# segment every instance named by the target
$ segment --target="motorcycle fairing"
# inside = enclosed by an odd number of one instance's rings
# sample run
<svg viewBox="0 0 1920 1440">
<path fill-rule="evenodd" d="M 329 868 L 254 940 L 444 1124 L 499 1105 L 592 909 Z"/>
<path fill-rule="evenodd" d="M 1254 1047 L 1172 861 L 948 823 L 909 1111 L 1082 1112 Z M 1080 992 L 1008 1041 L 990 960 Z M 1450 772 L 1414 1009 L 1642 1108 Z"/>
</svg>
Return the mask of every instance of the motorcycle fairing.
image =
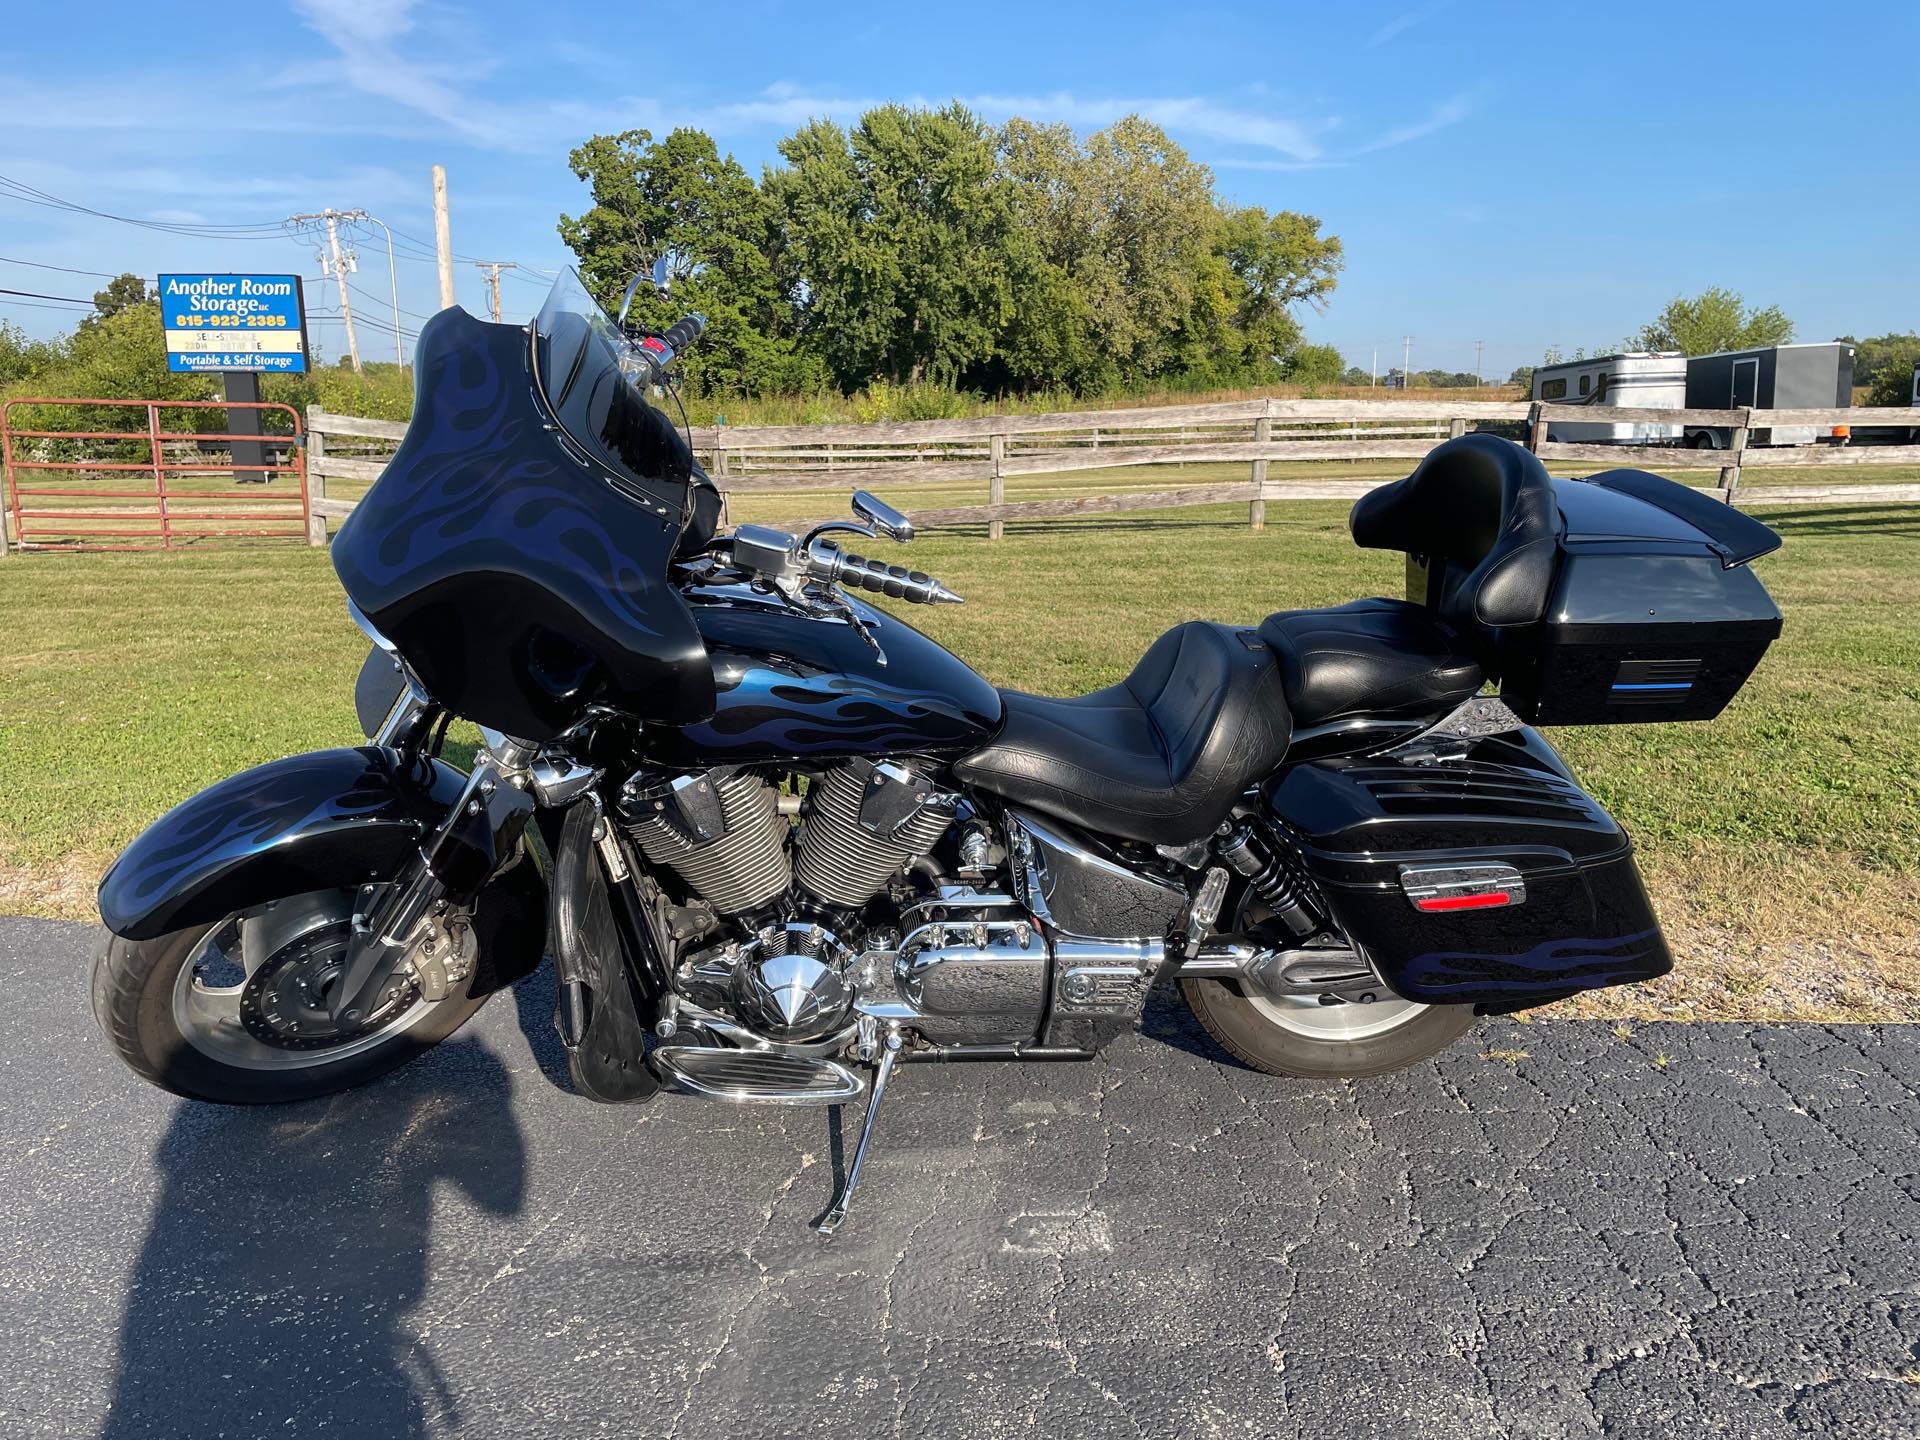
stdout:
<svg viewBox="0 0 1920 1440">
<path fill-rule="evenodd" d="M 103 876 L 97 898 L 106 928 L 128 940 L 142 940 L 212 921 L 277 897 L 387 879 L 462 794 L 466 781 L 459 771 L 435 759 L 405 760 L 399 751 L 369 746 L 296 755 L 254 767 L 194 795 L 159 818 L 129 845 Z"/>
<path fill-rule="evenodd" d="M 434 698 L 461 716 L 530 742 L 550 739 L 596 703 L 610 703 L 646 721 L 682 725 L 712 713 L 714 687 L 699 634 L 667 571 L 687 513 L 692 460 L 664 417 L 637 399 L 613 371 L 592 373 L 595 424 L 618 435 L 577 440 L 541 402 L 535 345 L 528 330 L 485 323 L 451 308 L 424 325 L 416 358 L 416 406 L 406 439 L 332 542 L 333 563 L 350 598 L 401 654 Z"/>
</svg>

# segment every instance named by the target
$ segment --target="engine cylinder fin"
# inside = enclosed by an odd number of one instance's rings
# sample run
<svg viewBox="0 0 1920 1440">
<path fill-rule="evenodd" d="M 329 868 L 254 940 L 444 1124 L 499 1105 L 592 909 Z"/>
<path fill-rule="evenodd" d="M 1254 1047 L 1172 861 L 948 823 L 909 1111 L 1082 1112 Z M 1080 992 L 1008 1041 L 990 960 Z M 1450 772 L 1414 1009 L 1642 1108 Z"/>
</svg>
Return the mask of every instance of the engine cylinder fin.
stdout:
<svg viewBox="0 0 1920 1440">
<path fill-rule="evenodd" d="M 790 882 L 790 868 L 784 842 L 790 825 L 778 810 L 778 793 L 767 781 L 749 771 L 715 771 L 705 777 L 716 794 L 725 829 L 716 839 L 697 841 L 691 839 L 665 817 L 664 802 L 638 796 L 622 809 L 630 833 L 650 862 L 670 868 L 703 898 L 724 914 L 763 904 L 785 891 Z"/>
<path fill-rule="evenodd" d="M 886 767 L 854 763 L 835 770 L 813 784 L 806 804 L 794 862 L 794 876 L 808 893 L 830 904 L 851 909 L 865 905 L 893 873 L 926 853 L 954 819 L 954 799 L 920 784 L 921 797 L 903 821 L 884 833 L 861 821 L 870 788 L 912 783 L 888 776 Z"/>
</svg>

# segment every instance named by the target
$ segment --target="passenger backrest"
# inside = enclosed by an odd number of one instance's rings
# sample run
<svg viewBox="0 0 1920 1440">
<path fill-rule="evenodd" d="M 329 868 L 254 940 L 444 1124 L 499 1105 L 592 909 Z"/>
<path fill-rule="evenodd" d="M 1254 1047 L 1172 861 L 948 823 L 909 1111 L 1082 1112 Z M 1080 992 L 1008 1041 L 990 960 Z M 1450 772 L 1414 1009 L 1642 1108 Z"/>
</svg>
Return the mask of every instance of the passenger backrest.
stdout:
<svg viewBox="0 0 1920 1440">
<path fill-rule="evenodd" d="M 1539 623 L 1544 614 L 1556 570 L 1560 521 L 1552 484 L 1539 459 L 1519 445 L 1492 436 L 1469 434 L 1450 440 L 1431 451 L 1409 477 L 1370 492 L 1355 505 L 1349 523 L 1355 542 L 1363 547 L 1396 550 L 1434 562 L 1430 574 L 1436 593 L 1412 597 L 1434 605 L 1445 619 L 1464 630 L 1496 630 Z"/>
</svg>

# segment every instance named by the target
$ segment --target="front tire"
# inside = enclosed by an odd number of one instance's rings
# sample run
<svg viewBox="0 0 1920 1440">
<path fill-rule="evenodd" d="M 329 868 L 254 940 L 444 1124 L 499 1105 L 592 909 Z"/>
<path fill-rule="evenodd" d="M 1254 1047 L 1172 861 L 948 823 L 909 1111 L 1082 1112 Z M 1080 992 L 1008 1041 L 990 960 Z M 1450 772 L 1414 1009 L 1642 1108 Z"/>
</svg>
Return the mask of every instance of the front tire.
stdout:
<svg viewBox="0 0 1920 1440">
<path fill-rule="evenodd" d="M 91 974 L 92 1007 L 101 1031 L 120 1058 L 142 1078 L 181 1097 L 225 1104 L 273 1104 L 316 1098 L 367 1083 L 405 1064 L 453 1034 L 476 1013 L 503 978 L 497 962 L 539 943 L 544 931 L 543 882 L 525 856 L 484 890 L 470 917 L 479 956 L 472 975 L 438 1003 L 425 1001 L 413 990 L 397 987 L 365 1022 L 329 1030 L 324 1014 L 327 982 L 336 972 L 356 900 L 352 890 L 287 897 L 214 922 L 136 942 L 102 930 Z"/>
</svg>

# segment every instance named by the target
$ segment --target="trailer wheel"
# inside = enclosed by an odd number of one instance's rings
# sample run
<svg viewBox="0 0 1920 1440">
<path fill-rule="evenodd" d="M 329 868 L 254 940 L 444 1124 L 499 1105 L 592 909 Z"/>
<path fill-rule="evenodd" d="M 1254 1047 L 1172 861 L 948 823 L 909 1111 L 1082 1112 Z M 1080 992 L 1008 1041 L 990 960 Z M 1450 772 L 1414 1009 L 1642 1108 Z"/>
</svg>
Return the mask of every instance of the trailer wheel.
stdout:
<svg viewBox="0 0 1920 1440">
<path fill-rule="evenodd" d="M 1712 450 L 1717 448 L 1713 435 L 1708 431 L 1698 431 L 1689 437 L 1687 444 L 1689 448 L 1697 450 Z"/>
</svg>

